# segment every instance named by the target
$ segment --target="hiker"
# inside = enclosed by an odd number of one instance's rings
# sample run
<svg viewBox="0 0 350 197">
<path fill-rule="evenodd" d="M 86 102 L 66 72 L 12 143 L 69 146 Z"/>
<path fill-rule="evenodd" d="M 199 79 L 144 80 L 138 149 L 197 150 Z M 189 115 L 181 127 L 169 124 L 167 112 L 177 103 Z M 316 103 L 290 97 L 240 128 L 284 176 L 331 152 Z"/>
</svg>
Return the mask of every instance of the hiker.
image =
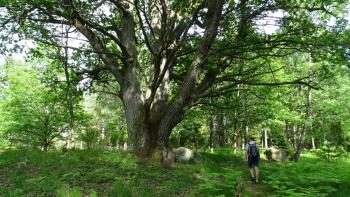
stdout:
<svg viewBox="0 0 350 197">
<path fill-rule="evenodd" d="M 259 148 L 255 141 L 253 137 L 250 137 L 248 142 L 246 146 L 245 158 L 247 159 L 250 170 L 252 181 L 255 181 L 255 183 L 259 183 L 259 161 L 260 157 Z"/>
</svg>

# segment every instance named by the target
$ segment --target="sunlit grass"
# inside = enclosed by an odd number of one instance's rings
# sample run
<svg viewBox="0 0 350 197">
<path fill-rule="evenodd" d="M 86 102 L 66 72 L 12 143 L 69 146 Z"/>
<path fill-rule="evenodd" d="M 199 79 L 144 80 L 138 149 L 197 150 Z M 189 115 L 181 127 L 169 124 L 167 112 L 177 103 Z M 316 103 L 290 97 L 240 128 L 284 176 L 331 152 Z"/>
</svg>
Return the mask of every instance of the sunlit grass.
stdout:
<svg viewBox="0 0 350 197">
<path fill-rule="evenodd" d="M 274 192 L 276 196 L 338 196 L 350 196 L 350 176 L 349 178 L 350 170 L 349 159 L 344 159 L 333 162 L 325 162 L 316 157 L 313 152 L 305 152 L 297 163 L 292 161 L 281 163 L 272 163 L 268 165 L 263 165 L 261 170 L 263 175 L 262 179 L 264 184 L 271 188 Z"/>
</svg>

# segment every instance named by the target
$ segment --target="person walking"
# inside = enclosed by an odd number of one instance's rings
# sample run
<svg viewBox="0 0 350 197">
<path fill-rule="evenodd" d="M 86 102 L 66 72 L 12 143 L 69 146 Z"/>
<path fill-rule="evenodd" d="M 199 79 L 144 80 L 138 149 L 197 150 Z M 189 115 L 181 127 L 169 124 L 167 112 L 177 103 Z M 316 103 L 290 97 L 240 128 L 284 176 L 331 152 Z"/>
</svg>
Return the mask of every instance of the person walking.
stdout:
<svg viewBox="0 0 350 197">
<path fill-rule="evenodd" d="M 248 166 L 250 170 L 252 182 L 253 180 L 255 183 L 259 183 L 259 163 L 260 157 L 259 148 L 255 141 L 253 137 L 250 137 L 246 147 L 245 157 L 248 163 Z"/>
</svg>

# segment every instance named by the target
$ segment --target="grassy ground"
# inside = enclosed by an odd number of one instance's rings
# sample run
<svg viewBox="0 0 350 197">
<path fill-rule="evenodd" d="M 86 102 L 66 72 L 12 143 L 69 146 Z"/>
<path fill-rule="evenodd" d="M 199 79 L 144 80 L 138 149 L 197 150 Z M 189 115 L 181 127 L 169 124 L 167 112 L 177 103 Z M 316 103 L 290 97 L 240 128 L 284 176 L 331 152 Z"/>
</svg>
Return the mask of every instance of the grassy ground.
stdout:
<svg viewBox="0 0 350 197">
<path fill-rule="evenodd" d="M 233 155 L 231 151 L 227 149 L 218 151 L 214 154 L 202 152 L 204 162 L 200 164 L 177 164 L 175 168 L 169 170 L 161 168 L 158 162 L 150 162 L 146 165 L 138 160 L 129 153 L 118 151 L 92 150 L 76 150 L 65 153 L 53 151 L 48 153 L 31 150 L 7 150 L 0 153 L 0 196 L 69 196 L 73 197 L 84 196 L 140 196 L 144 197 L 151 196 L 233 196 L 237 195 L 246 196 L 350 196 L 350 164 L 349 160 L 340 161 L 333 163 L 323 163 L 309 154 L 304 156 L 299 163 L 286 162 L 281 164 L 277 163 L 262 163 L 261 170 L 262 183 L 258 185 L 249 182 L 249 172 L 242 158 L 242 154 Z"/>
<path fill-rule="evenodd" d="M 298 163 L 293 162 L 264 164 L 261 169 L 264 174 L 262 182 L 274 191 L 275 196 L 315 196 L 322 197 L 320 196 L 349 197 L 350 195 L 350 159 L 344 159 L 332 162 L 325 162 L 321 161 L 311 153 L 307 153 L 302 155 Z"/>
</svg>

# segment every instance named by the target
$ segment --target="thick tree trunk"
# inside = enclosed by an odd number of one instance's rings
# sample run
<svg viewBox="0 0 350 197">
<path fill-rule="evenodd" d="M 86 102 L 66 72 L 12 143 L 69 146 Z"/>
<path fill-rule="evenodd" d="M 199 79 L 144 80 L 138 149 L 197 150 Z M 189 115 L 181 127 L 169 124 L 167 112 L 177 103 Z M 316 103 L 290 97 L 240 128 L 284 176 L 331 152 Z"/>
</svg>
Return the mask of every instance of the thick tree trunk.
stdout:
<svg viewBox="0 0 350 197">
<path fill-rule="evenodd" d="M 133 16 L 133 9 L 134 7 L 131 0 L 131 2 L 123 2 L 129 5 L 122 7 L 123 11 L 121 22 L 121 27 L 123 31 L 120 32 L 121 44 L 124 48 L 122 60 L 124 68 L 122 72 L 121 91 L 126 118 L 129 142 L 136 153 L 143 155 L 149 151 L 146 149 L 151 149 L 152 135 L 149 124 L 146 118 L 146 110 L 144 104 L 144 99 L 142 95 L 139 72 L 138 52 L 136 46 L 135 23 Z"/>
</svg>

